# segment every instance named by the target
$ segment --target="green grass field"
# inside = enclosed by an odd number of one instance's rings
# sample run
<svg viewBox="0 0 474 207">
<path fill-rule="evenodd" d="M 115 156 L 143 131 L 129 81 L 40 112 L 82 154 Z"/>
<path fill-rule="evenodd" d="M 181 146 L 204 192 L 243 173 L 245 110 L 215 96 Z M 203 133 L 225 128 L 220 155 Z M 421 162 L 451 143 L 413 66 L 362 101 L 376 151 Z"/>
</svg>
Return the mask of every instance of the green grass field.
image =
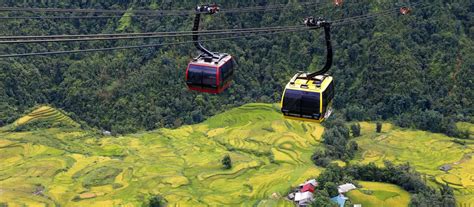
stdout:
<svg viewBox="0 0 474 207">
<path fill-rule="evenodd" d="M 315 167 L 309 158 L 316 147 L 320 147 L 320 140 L 324 129 L 320 124 L 286 120 L 281 116 L 276 105 L 264 104 L 248 104 L 215 116 L 200 124 L 171 129 L 162 129 L 117 137 L 105 137 L 95 132 L 80 130 L 78 124 L 62 113 L 50 107 L 41 107 L 11 125 L 0 130 L 0 203 L 16 206 L 44 206 L 48 205 L 75 206 L 140 206 L 152 195 L 161 195 L 172 206 L 292 206 L 293 204 L 282 198 L 289 189 L 309 178 L 318 176 L 323 169 Z M 400 130 L 385 123 L 383 133 L 375 134 L 375 124 L 362 123 L 362 137 L 356 139 L 362 149 L 354 162 L 371 162 L 382 163 L 384 158 L 399 162 L 409 162 L 419 170 L 433 177 L 433 184 L 448 182 L 459 185 L 456 191 L 460 203 L 470 205 L 473 201 L 472 182 L 473 170 L 467 166 L 473 166 L 472 160 L 467 155 L 472 152 L 472 146 L 461 146 L 450 141 L 452 139 L 442 135 L 410 130 Z M 366 183 L 366 187 L 376 192 L 371 195 L 350 196 L 352 200 L 377 204 L 381 202 L 401 202 L 405 206 L 408 195 L 391 185 Z M 50 123 L 50 127 L 21 131 L 10 130 L 33 121 Z M 442 164 L 459 162 L 448 176 L 436 169 Z M 220 161 L 228 153 L 233 161 L 232 169 L 224 170 Z"/>
<path fill-rule="evenodd" d="M 404 206 L 408 206 L 410 199 L 410 194 L 401 188 L 395 185 L 383 183 L 373 182 L 367 182 L 359 181 L 359 184 L 363 187 L 352 191 L 347 194 L 352 204 L 362 204 L 363 207 L 383 207 Z"/>
</svg>

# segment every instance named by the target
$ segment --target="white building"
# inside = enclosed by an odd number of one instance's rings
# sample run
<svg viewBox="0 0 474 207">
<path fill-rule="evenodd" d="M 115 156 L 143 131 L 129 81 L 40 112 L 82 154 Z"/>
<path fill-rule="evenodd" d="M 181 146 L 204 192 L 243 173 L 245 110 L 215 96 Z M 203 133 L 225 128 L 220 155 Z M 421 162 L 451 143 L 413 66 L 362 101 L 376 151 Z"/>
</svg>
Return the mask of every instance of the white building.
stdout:
<svg viewBox="0 0 474 207">
<path fill-rule="evenodd" d="M 295 201 L 298 202 L 299 206 L 304 206 L 308 205 L 314 200 L 313 197 L 313 193 L 312 193 L 308 191 L 306 192 L 301 192 L 295 193 Z"/>
<path fill-rule="evenodd" d="M 338 192 L 341 193 L 345 193 L 350 191 L 356 189 L 356 186 L 350 183 L 348 183 L 338 186 Z"/>
<path fill-rule="evenodd" d="M 305 185 L 309 183 L 316 187 L 318 186 L 318 184 L 316 180 L 314 179 L 310 179 L 312 180 L 309 180 L 303 184 Z"/>
</svg>

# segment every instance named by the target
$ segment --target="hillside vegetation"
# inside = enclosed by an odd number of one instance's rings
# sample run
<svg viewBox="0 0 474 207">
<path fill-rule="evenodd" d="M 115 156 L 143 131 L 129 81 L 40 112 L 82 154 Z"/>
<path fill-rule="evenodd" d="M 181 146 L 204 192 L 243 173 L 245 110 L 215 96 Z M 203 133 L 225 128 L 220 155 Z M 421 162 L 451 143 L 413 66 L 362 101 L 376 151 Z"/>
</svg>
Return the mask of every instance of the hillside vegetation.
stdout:
<svg viewBox="0 0 474 207">
<path fill-rule="evenodd" d="M 116 137 L 105 136 L 78 128 L 65 127 L 40 128 L 22 132 L 8 131 L 0 132 L 0 153 L 1 157 L 0 174 L 0 203 L 7 203 L 12 206 L 45 204 L 67 206 L 134 206 L 146 204 L 150 197 L 159 195 L 171 206 L 222 205 L 292 206 L 292 203 L 282 198 L 290 188 L 310 178 L 317 177 L 324 169 L 312 165 L 311 156 L 315 149 L 322 147 L 321 140 L 324 129 L 320 124 L 285 120 L 278 111 L 278 106 L 267 104 L 248 104 L 215 116 L 200 124 L 183 126 L 177 129 L 162 129 Z M 460 176 L 461 181 L 450 181 L 450 186 L 454 186 L 456 197 L 461 205 L 472 205 L 474 193 L 469 179 L 473 177 L 471 153 L 473 145 L 462 146 L 451 142 L 445 135 L 402 129 L 384 123 L 382 134 L 375 133 L 375 124 L 361 122 L 362 136 L 356 139 L 361 149 L 353 162 L 362 163 L 369 161 L 378 162 L 383 159 L 390 159 L 396 162 L 410 162 L 416 169 L 425 174 L 432 185 L 439 185 L 437 177 L 448 180 L 445 175 Z M 349 194 L 353 201 L 375 206 L 402 202 L 404 206 L 409 200 L 408 193 L 390 184 L 359 182 L 365 188 L 373 193 L 361 195 L 359 191 Z M 437 170 L 439 164 L 460 161 L 464 156 L 464 161 L 459 163 L 447 174 Z M 231 155 L 232 169 L 225 170 L 220 161 L 226 155 Z M 433 154 L 442 149 L 443 156 L 435 154 L 422 155 L 431 150 Z"/>
<path fill-rule="evenodd" d="M 314 71 L 324 64 L 325 50 L 321 31 L 311 31 L 206 43 L 210 50 L 229 53 L 235 57 L 238 64 L 234 83 L 228 91 L 218 96 L 189 92 L 184 84 L 185 68 L 188 62 L 197 53 L 192 44 L 167 46 L 99 53 L 87 53 L 53 56 L 0 59 L 0 125 L 11 123 L 32 106 L 47 103 L 67 111 L 92 126 L 118 133 L 126 133 L 145 129 L 149 130 L 164 127 L 178 127 L 184 124 L 199 123 L 211 116 L 234 107 L 253 102 L 275 103 L 280 99 L 283 87 L 297 71 Z M 375 120 L 382 119 L 395 120 L 398 125 L 454 134 L 453 121 L 471 121 L 473 116 L 474 85 L 474 41 L 473 0 L 443 1 L 414 0 L 410 2 L 413 7 L 412 16 L 387 15 L 362 22 L 333 27 L 332 34 L 335 55 L 333 66 L 329 72 L 334 76 L 336 92 L 334 105 L 338 111 L 345 111 L 349 120 Z M 7 0 L 1 5 L 7 7 L 26 7 L 118 9 L 130 9 L 123 18 L 75 19 L 71 20 L 33 19 L 1 20 L 0 35 L 43 35 L 156 32 L 173 31 L 188 31 L 192 29 L 193 16 L 149 17 L 130 17 L 134 9 L 192 10 L 198 2 L 181 0 L 169 1 L 118 1 L 114 0 L 92 1 L 19 1 Z M 302 6 L 296 1 L 272 0 L 266 1 L 245 0 L 241 1 L 216 1 L 223 9 L 280 4 L 288 4 L 282 11 L 273 11 L 231 14 L 223 13 L 203 18 L 202 29 L 217 29 L 286 26 L 300 25 L 307 16 L 323 17 L 332 20 L 373 13 L 401 6 L 401 1 L 346 1 L 341 9 L 334 7 L 330 1 Z M 2 53 L 17 53 L 111 47 L 189 41 L 190 38 L 105 41 L 94 41 L 75 43 L 28 44 L 0 45 Z M 22 12 L 2 12 L 3 16 L 36 16 L 41 14 Z M 66 16 L 76 14 L 60 14 Z"/>
</svg>

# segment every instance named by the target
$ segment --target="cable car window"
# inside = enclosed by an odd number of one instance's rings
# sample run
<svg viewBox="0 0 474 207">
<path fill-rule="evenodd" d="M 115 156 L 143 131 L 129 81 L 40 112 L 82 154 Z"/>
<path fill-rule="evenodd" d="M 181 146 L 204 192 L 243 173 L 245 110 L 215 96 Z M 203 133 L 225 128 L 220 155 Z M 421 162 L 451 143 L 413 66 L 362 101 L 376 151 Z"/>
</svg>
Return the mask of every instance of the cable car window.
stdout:
<svg viewBox="0 0 474 207">
<path fill-rule="evenodd" d="M 191 65 L 188 71 L 188 83 L 194 85 L 198 85 L 204 87 L 216 87 L 216 69 L 212 67 L 201 66 L 197 65 Z"/>
<path fill-rule="evenodd" d="M 203 76 L 202 74 L 203 79 L 202 83 L 203 87 L 213 87 L 213 88 L 217 87 L 216 73 L 216 69 L 212 67 L 204 67 L 204 68 L 202 71 Z"/>
<path fill-rule="evenodd" d="M 319 114 L 320 112 L 320 94 L 315 92 L 302 92 L 304 93 L 302 97 L 301 107 L 301 111 L 302 115 L 306 115 L 311 116 L 314 114 Z"/>
<path fill-rule="evenodd" d="M 283 107 L 285 108 L 281 109 L 287 113 L 289 113 L 300 114 L 301 104 L 301 99 L 302 91 L 290 90 L 287 89 L 284 96 L 283 103 Z"/>
<path fill-rule="evenodd" d="M 202 83 L 202 79 L 201 66 L 191 65 L 190 64 L 188 71 L 188 75 L 187 82 L 188 84 L 197 85 L 201 85 Z"/>
<path fill-rule="evenodd" d="M 231 77 L 233 73 L 233 62 L 232 60 L 228 60 L 222 67 L 221 65 L 220 71 L 221 69 L 220 77 L 221 85 L 223 85 L 229 81 L 230 81 Z"/>
</svg>

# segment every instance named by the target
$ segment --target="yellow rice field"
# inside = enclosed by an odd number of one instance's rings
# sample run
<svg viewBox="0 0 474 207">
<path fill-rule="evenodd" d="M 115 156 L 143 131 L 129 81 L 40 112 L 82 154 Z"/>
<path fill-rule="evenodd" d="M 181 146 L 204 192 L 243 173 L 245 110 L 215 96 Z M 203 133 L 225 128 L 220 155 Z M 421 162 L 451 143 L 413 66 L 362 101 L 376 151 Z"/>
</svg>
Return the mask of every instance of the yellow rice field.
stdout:
<svg viewBox="0 0 474 207">
<path fill-rule="evenodd" d="M 297 122 L 284 120 L 273 105 L 251 104 L 227 112 L 212 118 L 201 124 L 182 127 L 174 130 L 164 129 L 121 137 L 107 137 L 95 139 L 98 135 L 77 129 L 60 129 L 54 128 L 14 133 L 4 133 L 0 135 L 0 147 L 5 165 L 0 166 L 0 190 L 5 196 L 0 197 L 0 203 L 7 203 L 11 205 L 50 205 L 54 203 L 66 206 L 140 206 L 149 195 L 161 195 L 171 206 L 222 205 L 248 205 L 265 206 L 269 205 L 292 206 L 283 196 L 289 188 L 319 174 L 321 170 L 312 164 L 310 157 L 315 146 L 319 145 L 323 128 L 318 124 Z M 25 124 L 39 115 L 44 116 L 54 114 L 48 107 L 40 107 L 27 117 L 18 120 L 15 124 Z M 232 158 L 233 167 L 227 171 L 222 168 L 221 159 L 227 154 Z M 21 190 L 16 187 L 19 183 L 25 183 Z M 103 177 L 109 174 L 114 177 Z"/>
<path fill-rule="evenodd" d="M 321 137 L 324 129 L 320 124 L 286 120 L 280 114 L 276 105 L 264 104 L 248 104 L 215 116 L 200 124 L 185 126 L 175 129 L 162 129 L 117 137 L 105 137 L 94 132 L 82 130 L 76 127 L 38 129 L 20 132 L 6 131 L 0 133 L 0 204 L 36 206 L 140 206 L 152 195 L 160 195 L 172 206 L 292 206 L 293 204 L 283 198 L 290 187 L 318 176 L 323 169 L 314 166 L 310 159 L 315 148 L 321 147 Z M 359 153 L 352 163 L 374 162 L 381 165 L 385 159 L 398 163 L 408 162 L 419 171 L 427 175 L 432 183 L 448 183 L 456 187 L 456 197 L 460 205 L 473 205 L 473 161 L 468 155 L 473 152 L 473 145 L 462 146 L 452 142 L 452 138 L 442 135 L 407 129 L 400 129 L 388 123 L 384 123 L 382 133 L 375 133 L 375 123 L 362 122 L 362 136 L 356 139 L 360 147 Z M 353 201 L 367 202 L 367 206 L 390 205 L 396 202 L 406 203 L 410 196 L 395 186 L 386 184 L 361 182 L 368 189 L 378 193 L 374 195 L 359 194 L 355 191 L 350 196 Z M 74 125 L 74 121 L 57 110 L 43 106 L 12 124 L 18 126 L 33 121 L 64 122 Z M 226 155 L 230 155 L 233 166 L 230 170 L 224 170 L 220 160 Z M 453 169 L 447 174 L 437 169 L 444 164 L 452 164 Z M 337 160 L 340 166 L 348 164 Z"/>
<path fill-rule="evenodd" d="M 375 182 L 368 182 L 360 181 L 359 184 L 363 187 L 352 191 L 346 194 L 349 197 L 352 204 L 361 204 L 365 207 L 381 207 L 408 206 L 410 199 L 410 194 L 401 188 L 395 185 L 383 183 Z"/>
</svg>

